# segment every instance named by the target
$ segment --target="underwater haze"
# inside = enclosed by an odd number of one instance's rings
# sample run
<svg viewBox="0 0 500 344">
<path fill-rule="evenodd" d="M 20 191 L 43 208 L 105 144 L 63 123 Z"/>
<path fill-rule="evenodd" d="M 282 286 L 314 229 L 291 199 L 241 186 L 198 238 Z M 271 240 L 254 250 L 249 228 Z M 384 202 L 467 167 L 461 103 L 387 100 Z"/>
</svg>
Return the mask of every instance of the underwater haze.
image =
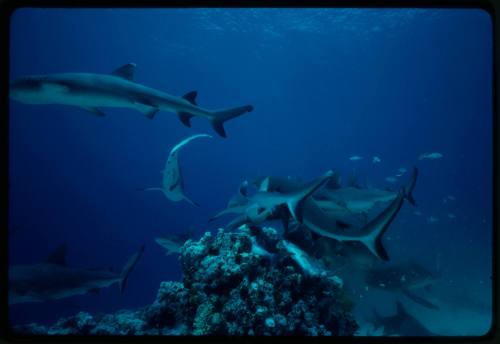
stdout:
<svg viewBox="0 0 500 344">
<path fill-rule="evenodd" d="M 163 281 L 186 281 L 187 249 L 165 255 L 167 249 L 154 239 L 175 235 L 203 244 L 204 232 L 242 232 L 226 227 L 232 218 L 209 219 L 225 208 L 243 181 L 265 176 L 277 176 L 309 182 L 331 170 L 339 172 L 341 188 L 382 190 L 393 193 L 351 224 L 363 226 L 394 202 L 397 193 L 410 179 L 414 165 L 419 171 L 413 194 L 416 207 L 406 200 L 381 239 L 390 259 L 387 263 L 362 246 L 378 267 L 395 267 L 398 289 L 378 280 L 370 285 L 365 278 L 377 268 L 358 269 L 349 250 L 343 258 L 346 264 L 336 265 L 335 255 L 329 257 L 303 248 L 309 258 L 321 261 L 328 275 L 343 281 L 340 287 L 353 306 L 344 316 L 349 326 L 308 332 L 312 335 L 483 335 L 489 331 L 492 318 L 493 139 L 492 22 L 488 12 L 478 9 L 19 9 L 12 15 L 10 29 L 10 81 L 29 75 L 65 73 L 93 73 L 107 76 L 125 64 L 125 71 L 135 70 L 132 82 L 178 97 L 197 90 L 196 104 L 210 110 L 252 105 L 252 109 L 224 122 L 225 139 L 208 118 L 196 114 L 188 127 L 173 113 L 160 108 L 152 120 L 136 109 L 117 106 L 99 107 L 97 115 L 80 107 L 62 104 L 30 104 L 13 98 L 9 103 L 9 266 L 35 266 L 62 244 L 66 245 L 67 266 L 114 272 L 121 282 L 127 269 L 126 286 L 121 294 L 118 282 L 107 287 L 88 287 L 88 293 L 55 299 L 47 293 L 37 302 L 21 302 L 9 305 L 9 324 L 14 327 L 35 323 L 47 329 L 60 319 L 84 312 L 93 316 L 143 308 L 154 302 Z M 195 205 L 184 199 L 176 203 L 161 192 L 143 190 L 162 187 L 163 171 L 172 148 L 191 135 L 210 134 L 185 145 L 178 155 L 185 194 Z M 290 328 L 292 315 L 275 315 L 270 309 L 260 325 L 245 334 L 302 334 Z M 415 263 L 431 272 L 411 286 L 406 285 Z M 305 276 L 310 272 L 287 242 L 275 250 L 289 253 Z M 280 238 L 286 238 L 282 223 L 269 217 L 257 226 L 275 228 Z M 331 204 L 351 212 L 352 195 Z M 144 243 L 145 251 L 129 271 L 126 264 Z M 208 330 L 191 332 L 189 323 L 179 334 L 214 334 Z M 259 324 L 258 311 L 249 306 L 252 323 Z M 241 333 L 221 325 L 215 334 Z M 142 99 L 140 105 L 157 111 L 156 104 Z M 306 230 L 311 241 L 323 237 L 313 230 Z M 201 305 L 193 313 L 195 327 L 202 311 Z M 395 314 L 409 326 L 388 319 Z M 258 215 L 265 214 L 268 208 L 259 203 Z M 277 332 L 284 316 L 289 324 Z M 217 312 L 226 321 L 224 309 Z"/>
</svg>

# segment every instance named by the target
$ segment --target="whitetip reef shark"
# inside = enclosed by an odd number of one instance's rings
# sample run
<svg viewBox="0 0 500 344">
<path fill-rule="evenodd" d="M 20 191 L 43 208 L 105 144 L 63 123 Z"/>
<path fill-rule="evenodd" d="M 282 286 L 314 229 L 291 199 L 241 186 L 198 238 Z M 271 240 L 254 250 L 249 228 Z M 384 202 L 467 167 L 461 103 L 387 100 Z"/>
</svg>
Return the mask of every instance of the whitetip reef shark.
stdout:
<svg viewBox="0 0 500 344">
<path fill-rule="evenodd" d="M 222 137 L 227 137 L 224 127 L 224 122 L 248 112 L 253 111 L 253 106 L 249 105 L 219 110 L 210 110 L 199 107 L 196 103 L 197 92 L 193 91 L 186 94 L 182 97 L 173 96 L 155 89 L 136 83 L 134 79 L 136 64 L 128 63 L 109 74 L 79 73 L 67 73 L 25 76 L 10 82 L 9 94 L 12 99 L 29 104 L 58 104 L 76 106 L 85 109 L 98 116 L 105 116 L 100 107 L 107 107 L 133 108 L 143 113 L 148 118 L 152 119 L 159 110 L 176 113 L 183 124 L 191 128 L 191 118 L 195 116 L 207 118 L 216 132 Z"/>
<path fill-rule="evenodd" d="M 176 202 L 183 200 L 185 200 L 189 203 L 195 206 L 199 206 L 199 204 L 193 201 L 184 194 L 184 186 L 179 159 L 179 153 L 181 148 L 194 139 L 206 137 L 208 138 L 212 138 L 212 136 L 205 134 L 198 134 L 189 137 L 183 140 L 179 143 L 170 151 L 165 167 L 161 172 L 163 174 L 162 183 L 162 187 L 153 187 L 139 190 L 148 191 L 160 191 L 170 200 Z"/>
<path fill-rule="evenodd" d="M 144 249 L 144 245 L 129 259 L 120 272 L 115 272 L 105 269 L 91 269 L 87 268 L 71 267 L 66 264 L 66 243 L 56 249 L 45 261 L 40 263 L 31 265 L 13 266 L 9 268 L 9 293 L 8 291 L 9 304 L 13 304 L 31 302 L 41 302 L 61 299 L 77 295 L 81 295 L 89 293 L 98 293 L 100 289 L 118 283 L 121 292 L 123 293 L 129 275 L 136 265 L 143 253 Z"/>
</svg>

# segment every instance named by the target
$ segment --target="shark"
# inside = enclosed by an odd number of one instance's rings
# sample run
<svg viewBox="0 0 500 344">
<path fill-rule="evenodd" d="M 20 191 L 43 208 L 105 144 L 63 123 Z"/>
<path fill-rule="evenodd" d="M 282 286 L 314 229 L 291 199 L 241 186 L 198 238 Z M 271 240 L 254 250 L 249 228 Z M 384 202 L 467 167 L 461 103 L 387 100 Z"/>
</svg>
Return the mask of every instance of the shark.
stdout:
<svg viewBox="0 0 500 344">
<path fill-rule="evenodd" d="M 396 303 L 396 313 L 389 316 L 382 316 L 373 308 L 373 315 L 370 321 L 373 325 L 375 330 L 382 327 L 384 336 L 410 336 L 414 337 L 433 336 L 437 335 L 429 330 L 416 318 L 407 311 L 402 303 L 398 300 Z"/>
<path fill-rule="evenodd" d="M 327 183 L 333 172 L 330 170 L 323 175 L 308 183 L 302 184 L 301 187 L 286 192 L 268 191 L 263 185 L 257 192 L 250 196 L 241 193 L 242 199 L 238 201 L 236 206 L 224 210 L 214 217 L 217 217 L 225 213 L 235 213 L 239 215 L 225 227 L 230 230 L 245 224 L 250 225 L 258 225 L 268 220 L 279 219 L 287 223 L 291 216 L 295 221 L 300 223 L 302 220 L 302 208 L 305 200 L 320 188 Z"/>
<path fill-rule="evenodd" d="M 305 273 L 306 275 L 313 276 L 319 276 L 324 274 L 331 277 L 335 276 L 335 271 L 330 271 L 323 265 L 322 261 L 310 256 L 309 254 L 296 245 L 289 241 L 285 240 L 281 240 L 280 244 L 284 249 L 297 264 Z M 341 280 L 337 277 L 338 281 Z"/>
<path fill-rule="evenodd" d="M 185 195 L 184 188 L 184 184 L 179 161 L 179 155 L 180 149 L 193 140 L 205 137 L 211 138 L 212 136 L 205 134 L 198 134 L 189 137 L 183 140 L 175 146 L 173 148 L 170 152 L 164 168 L 161 172 L 163 176 L 162 181 L 162 187 L 154 187 L 143 189 L 140 189 L 144 191 L 160 191 L 170 200 L 176 202 L 184 200 L 194 206 L 199 206 L 199 204 L 193 201 Z"/>
<path fill-rule="evenodd" d="M 419 295 L 415 292 L 420 289 L 427 289 L 437 282 L 440 277 L 440 272 L 434 272 L 427 269 L 418 263 L 412 262 L 406 262 L 395 265 L 377 267 L 366 272 L 365 279 L 365 283 L 370 287 L 395 292 L 400 292 L 415 303 L 430 309 L 440 309 L 437 305 Z"/>
<path fill-rule="evenodd" d="M 215 221 L 217 219 L 227 214 L 240 214 L 244 213 L 247 207 L 248 203 L 248 190 L 247 192 L 248 185 L 248 181 L 243 181 L 238 189 L 237 194 L 231 197 L 227 205 L 227 207 L 209 219 L 209 222 Z"/>
<path fill-rule="evenodd" d="M 181 248 L 186 241 L 192 238 L 193 234 L 193 230 L 189 228 L 185 233 L 181 234 L 166 234 L 161 237 L 155 238 L 155 242 L 161 246 L 166 250 L 166 255 L 177 254 L 181 254 Z"/>
<path fill-rule="evenodd" d="M 388 261 L 389 257 L 381 241 L 383 235 L 399 211 L 405 199 L 414 205 L 416 204 L 412 194 L 418 174 L 418 170 L 415 166 L 410 181 L 397 193 L 380 190 L 366 190 L 353 187 L 341 188 L 339 176 L 331 171 L 328 180 L 324 184 L 324 188 L 315 190 L 310 197 L 305 198 L 302 203 L 300 221 L 295 221 L 304 225 L 315 234 L 342 242 L 357 242 L 363 244 L 375 257 Z M 251 207 L 252 203 L 247 201 L 232 203 L 232 207 L 228 207 L 216 216 L 226 213 L 235 213 L 240 215 L 226 226 L 230 229 L 249 223 L 256 225 L 265 220 L 282 219 L 285 235 L 288 231 L 290 216 L 293 220 L 297 220 L 285 206 L 270 208 L 261 207 Z M 253 183 L 259 186 L 259 194 L 296 193 L 302 188 L 304 188 L 304 184 L 290 178 L 276 177 L 259 177 Z M 369 223 L 366 217 L 362 222 L 358 220 L 358 228 L 352 228 L 355 221 L 346 217 L 370 209 L 377 203 L 391 201 L 391 203 L 373 219 Z M 331 194 L 336 192 L 343 198 L 332 199 Z M 349 200 L 353 209 L 349 209 L 347 205 Z M 255 210 L 258 214 L 252 214 Z M 345 189 L 351 191 L 346 193 Z M 346 244 L 347 248 L 351 244 Z"/>
<path fill-rule="evenodd" d="M 380 259 L 369 251 L 362 243 L 355 241 L 346 241 L 342 242 L 326 237 L 319 237 L 314 244 L 314 250 L 316 254 L 320 256 L 327 266 L 332 267 L 345 269 L 346 267 L 350 274 L 354 270 L 361 271 L 363 272 L 372 269 L 380 264 Z"/>
<path fill-rule="evenodd" d="M 356 185 L 357 181 L 351 181 L 349 186 L 341 188 L 339 173 L 335 173 L 324 188 L 315 193 L 313 197 L 323 211 L 334 214 L 339 217 L 348 216 L 358 214 L 365 214 L 372 210 L 375 206 L 390 202 L 397 197 L 398 192 L 373 188 L 362 188 Z M 301 184 L 297 181 L 292 179 L 279 177 L 256 178 L 255 183 L 260 185 L 261 189 L 269 191 L 289 191 L 298 189 Z M 417 168 L 413 167 L 412 173 L 408 182 L 404 187 L 404 196 L 412 205 L 416 206 L 416 202 L 413 196 L 413 191 L 415 187 L 419 172 Z"/>
<path fill-rule="evenodd" d="M 182 124 L 191 128 L 191 118 L 196 116 L 208 119 L 219 136 L 227 137 L 224 127 L 225 122 L 249 112 L 253 111 L 253 106 L 249 105 L 217 110 L 209 110 L 196 105 L 197 91 L 192 91 L 180 97 L 171 95 L 135 82 L 134 78 L 136 63 L 128 63 L 107 74 L 83 73 L 66 73 L 23 76 L 10 82 L 9 91 L 10 98 L 23 103 L 32 104 L 57 104 L 75 106 L 79 107 L 101 117 L 106 114 L 99 108 L 108 107 L 131 108 L 141 112 L 148 118 L 152 119 L 159 110 L 176 113 Z"/>
<path fill-rule="evenodd" d="M 62 244 L 45 259 L 45 261 L 35 264 L 14 266 L 10 267 L 8 276 L 9 284 L 9 289 L 8 296 L 10 305 L 14 304 L 32 302 L 42 302 L 66 298 L 77 295 L 81 295 L 89 293 L 98 293 L 101 288 L 108 287 L 117 283 L 122 294 L 124 292 L 128 278 L 130 274 L 143 254 L 144 248 L 143 244 L 136 253 L 131 256 L 120 272 L 116 272 L 106 269 L 96 269 L 75 267 L 67 266 L 66 259 L 67 248 L 66 244 Z"/>
<path fill-rule="evenodd" d="M 329 215 L 323 211 L 313 199 L 305 199 L 303 207 L 303 224 L 307 226 L 310 230 L 321 236 L 327 237 L 341 242 L 348 241 L 356 241 L 362 243 L 373 254 L 377 257 L 388 262 L 389 257 L 382 243 L 382 237 L 394 219 L 401 208 L 405 195 L 403 187 L 394 200 L 388 206 L 369 222 L 364 226 L 358 229 L 349 229 L 339 228 L 337 218 Z"/>
</svg>

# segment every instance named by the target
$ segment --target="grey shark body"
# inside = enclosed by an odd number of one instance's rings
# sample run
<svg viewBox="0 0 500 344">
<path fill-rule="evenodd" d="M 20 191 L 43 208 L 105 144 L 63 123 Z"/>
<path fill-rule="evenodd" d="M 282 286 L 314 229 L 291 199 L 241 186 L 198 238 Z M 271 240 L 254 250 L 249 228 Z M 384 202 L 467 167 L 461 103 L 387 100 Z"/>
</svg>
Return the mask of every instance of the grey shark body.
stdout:
<svg viewBox="0 0 500 344">
<path fill-rule="evenodd" d="M 240 187 L 240 196 L 233 198 L 229 205 L 230 207 L 217 214 L 213 219 L 227 213 L 232 213 L 240 215 L 225 227 L 228 229 L 233 229 L 244 224 L 253 225 L 258 225 L 268 220 L 282 218 L 286 213 L 287 220 L 290 216 L 300 223 L 302 220 L 302 210 L 305 200 L 325 184 L 332 175 L 332 171 L 329 171 L 322 176 L 307 184 L 303 184 L 300 188 L 287 192 L 268 191 L 263 188 L 259 189 L 256 193 L 250 196 L 246 195 L 246 191 L 242 192 Z"/>
<path fill-rule="evenodd" d="M 383 327 L 383 335 L 388 336 L 413 336 L 417 337 L 424 336 L 437 336 L 425 327 L 421 322 L 408 312 L 400 301 L 397 301 L 396 306 L 396 313 L 389 316 L 383 316 L 373 309 L 373 316 L 371 321 L 375 329 Z"/>
<path fill-rule="evenodd" d="M 65 260 L 66 250 L 66 246 L 62 245 L 51 255 L 44 262 L 31 265 L 15 266 L 9 267 L 9 304 L 13 304 L 29 302 L 41 302 L 66 298 L 77 295 L 81 295 L 89 293 L 97 293 L 102 288 L 108 287 L 116 283 L 118 284 L 122 293 L 124 291 L 128 277 L 142 255 L 144 249 L 144 245 L 130 258 L 123 268 L 121 272 L 115 272 L 104 269 L 92 269 L 72 267 L 68 266 Z"/>
<path fill-rule="evenodd" d="M 179 153 L 181 148 L 194 139 L 206 137 L 211 138 L 212 136 L 205 134 L 198 134 L 187 138 L 182 141 L 173 148 L 169 154 L 167 161 L 164 168 L 161 172 L 163 176 L 162 179 L 162 185 L 160 188 L 156 187 L 143 189 L 146 191 L 160 191 L 170 200 L 176 202 L 184 200 L 195 206 L 199 205 L 186 196 L 184 192 L 184 183 L 179 160 Z"/>
<path fill-rule="evenodd" d="M 330 171 L 328 180 L 321 184 L 322 189 L 318 188 L 301 202 L 301 213 L 298 223 L 304 225 L 317 235 L 343 242 L 358 242 L 362 244 L 374 255 L 383 260 L 390 260 L 382 244 L 382 236 L 392 222 L 402 206 L 404 198 L 415 205 L 412 193 L 419 172 L 415 167 L 409 182 L 399 192 L 371 189 L 360 189 L 350 186 L 343 189 L 340 184 L 340 176 Z M 240 215 L 226 226 L 230 229 L 246 224 L 258 224 L 264 220 L 281 219 L 286 233 L 290 216 L 297 221 L 297 216 L 290 211 L 290 207 L 276 207 L 287 203 L 274 202 L 274 207 L 262 207 L 266 200 L 281 194 L 275 201 L 284 195 L 295 194 L 300 194 L 300 190 L 305 188 L 304 183 L 290 178 L 278 177 L 259 177 L 253 183 L 259 186 L 259 191 L 251 200 L 240 195 L 234 196 L 226 209 L 216 215 L 213 219 L 228 213 L 234 213 Z M 365 213 L 379 203 L 386 203 L 391 200 L 391 203 L 369 222 Z M 348 249 L 351 245 L 347 244 L 343 246 Z M 362 219 L 357 215 L 363 215 Z"/>
<path fill-rule="evenodd" d="M 437 305 L 417 294 L 419 290 L 427 289 L 435 283 L 440 277 L 440 273 L 431 271 L 416 263 L 412 262 L 409 262 L 396 265 L 379 267 L 367 271 L 365 278 L 365 282 L 369 287 L 401 293 L 413 301 L 429 309 L 439 309 Z"/>
<path fill-rule="evenodd" d="M 105 116 L 100 108 L 109 107 L 132 108 L 142 112 L 149 118 L 153 118 L 156 113 L 161 110 L 176 113 L 183 124 L 189 127 L 191 118 L 195 116 L 208 119 L 217 133 L 223 137 L 227 137 L 223 126 L 224 122 L 254 109 L 251 105 L 213 111 L 199 107 L 196 103 L 197 91 L 192 91 L 181 97 L 177 97 L 134 82 L 135 64 L 129 63 L 119 68 L 110 74 L 74 73 L 68 73 L 41 75 L 33 75 L 20 78 L 10 83 L 10 97 L 21 102 L 31 104 L 61 104 L 81 107 L 99 116 Z"/>
<path fill-rule="evenodd" d="M 185 232 L 187 233 L 179 234 L 166 234 L 161 237 L 155 238 L 155 242 L 161 246 L 166 250 L 166 255 L 177 254 L 181 254 L 181 248 L 187 240 L 191 239 L 193 235 L 193 231 L 191 229 Z"/>
<path fill-rule="evenodd" d="M 343 242 L 346 241 L 356 241 L 365 245 L 371 253 L 383 260 L 389 260 L 389 257 L 382 243 L 382 239 L 383 235 L 390 225 L 399 211 L 403 203 L 405 191 L 401 190 L 396 198 L 381 212 L 373 219 L 360 229 L 344 229 L 338 227 L 338 219 L 324 212 L 313 199 L 309 199 L 304 202 L 303 211 L 303 224 L 307 226 L 310 230 L 321 236 L 323 236 Z"/>
</svg>

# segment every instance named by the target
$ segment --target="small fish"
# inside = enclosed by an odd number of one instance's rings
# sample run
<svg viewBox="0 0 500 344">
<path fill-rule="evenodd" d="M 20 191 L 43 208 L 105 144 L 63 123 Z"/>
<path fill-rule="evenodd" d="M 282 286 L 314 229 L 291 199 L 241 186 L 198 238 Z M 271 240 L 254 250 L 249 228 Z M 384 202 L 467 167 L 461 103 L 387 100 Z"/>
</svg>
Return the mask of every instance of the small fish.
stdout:
<svg viewBox="0 0 500 344">
<path fill-rule="evenodd" d="M 419 160 L 434 160 L 442 158 L 443 156 L 442 154 L 437 152 L 432 152 L 434 153 L 426 153 L 422 154 L 419 156 Z"/>
<path fill-rule="evenodd" d="M 358 156 L 354 155 L 356 156 L 351 156 L 349 159 L 349 160 L 354 161 L 358 161 L 363 159 L 363 157 L 359 156 Z"/>
<path fill-rule="evenodd" d="M 449 195 L 446 197 L 450 200 L 455 201 L 456 199 L 454 196 L 450 195 Z"/>
<path fill-rule="evenodd" d="M 396 177 L 400 177 L 404 174 L 401 173 L 400 174 L 396 174 Z"/>
<path fill-rule="evenodd" d="M 453 213 L 449 213 L 447 214 L 450 219 L 453 219 L 457 217 L 453 214 Z"/>
<path fill-rule="evenodd" d="M 443 198 L 442 201 L 443 204 L 445 204 L 449 201 L 448 200 L 447 198 Z"/>
<path fill-rule="evenodd" d="M 439 220 L 438 218 L 431 216 L 428 218 L 427 217 L 427 222 L 432 223 L 438 222 Z"/>
<path fill-rule="evenodd" d="M 375 163 L 380 163 L 381 161 L 381 159 L 377 156 L 373 156 L 372 162 Z"/>
<path fill-rule="evenodd" d="M 387 177 L 385 180 L 388 182 L 393 183 L 397 181 L 397 179 L 393 177 Z"/>
<path fill-rule="evenodd" d="M 423 215 L 422 214 L 422 212 L 418 211 L 414 211 L 413 214 L 419 216 Z"/>
<path fill-rule="evenodd" d="M 407 172 L 407 169 L 403 167 L 399 168 L 398 170 L 401 174 L 405 174 L 403 173 Z"/>
</svg>

